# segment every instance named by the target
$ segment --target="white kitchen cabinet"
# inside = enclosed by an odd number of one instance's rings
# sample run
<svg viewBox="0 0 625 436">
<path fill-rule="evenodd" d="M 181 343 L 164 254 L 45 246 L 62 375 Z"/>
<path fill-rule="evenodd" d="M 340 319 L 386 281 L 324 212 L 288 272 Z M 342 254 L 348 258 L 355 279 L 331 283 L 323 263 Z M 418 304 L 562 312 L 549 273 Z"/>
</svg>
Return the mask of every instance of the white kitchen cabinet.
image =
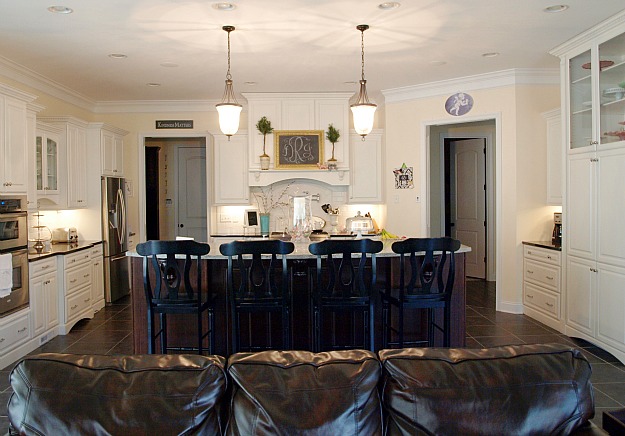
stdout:
<svg viewBox="0 0 625 436">
<path fill-rule="evenodd" d="M 625 228 L 622 224 L 625 199 L 619 182 L 625 171 L 625 135 L 623 123 L 625 119 L 625 92 L 617 87 L 625 76 L 625 15 L 619 13 L 551 51 L 561 58 L 562 108 L 566 136 L 564 142 L 567 148 L 567 169 L 563 213 L 563 246 L 566 257 L 566 328 L 565 333 L 590 340 L 625 362 L 625 325 L 622 314 L 625 309 L 623 293 L 625 282 Z"/>
<path fill-rule="evenodd" d="M 14 316 L 10 316 L 5 320 L 3 319 L 0 323 L 0 356 L 3 356 L 14 348 L 27 341 L 30 337 L 31 332 L 29 325 L 29 313 L 20 312 Z"/>
<path fill-rule="evenodd" d="M 248 138 L 246 133 L 241 131 L 229 139 L 224 135 L 214 135 L 214 144 L 213 197 L 213 204 L 218 205 L 245 205 L 249 204 L 249 194 L 247 160 L 248 146 Z"/>
<path fill-rule="evenodd" d="M 35 99 L 34 97 L 0 84 L 0 154 L 2 158 L 0 165 L 0 193 L 14 193 L 27 194 L 28 188 L 28 137 L 27 114 L 27 103 Z"/>
<path fill-rule="evenodd" d="M 93 144 L 93 149 L 99 148 L 101 164 L 101 174 L 107 176 L 123 177 L 124 173 L 123 168 L 124 164 L 123 159 L 123 138 L 128 132 L 113 126 L 102 123 L 89 123 L 89 143 Z"/>
<path fill-rule="evenodd" d="M 38 199 L 47 198 L 57 203 L 59 202 L 59 195 L 61 191 L 59 174 L 66 172 L 66 166 L 61 164 L 65 154 L 64 143 L 61 142 L 61 129 L 55 126 L 46 123 L 38 122 L 35 143 L 35 184 Z"/>
<path fill-rule="evenodd" d="M 58 329 L 54 329 L 59 325 L 58 309 L 57 261 L 55 257 L 51 257 L 29 263 L 29 286 L 31 317 L 31 326 L 34 338 L 39 337 L 38 341 L 38 345 L 48 341 L 58 334 Z"/>
<path fill-rule="evenodd" d="M 383 184 L 382 171 L 383 165 L 382 156 L 383 138 L 382 131 L 378 130 L 374 130 L 362 140 L 360 136 L 354 133 L 350 134 L 350 141 L 351 183 L 349 189 L 349 203 L 383 203 Z"/>
<path fill-rule="evenodd" d="M 88 124 L 84 121 L 69 116 L 61 117 L 40 117 L 38 120 L 57 129 L 59 136 L 58 181 L 58 195 L 54 197 L 38 190 L 39 198 L 47 198 L 55 202 L 58 208 L 67 208 L 72 209 L 89 207 L 87 196 L 88 176 L 87 157 L 86 129 Z M 41 206 L 46 208 L 45 203 Z"/>
<path fill-rule="evenodd" d="M 87 318 L 93 318 L 94 313 L 92 299 L 92 286 L 93 268 L 90 253 L 88 249 L 78 251 L 58 257 L 59 281 L 59 309 L 60 323 L 59 334 L 67 334 L 76 323 L 82 319 Z"/>
<path fill-rule="evenodd" d="M 93 310 L 97 312 L 105 306 L 104 283 L 103 249 L 101 244 L 98 244 L 89 249 L 89 250 L 92 267 L 92 281 L 91 285 L 92 303 Z"/>
<path fill-rule="evenodd" d="M 561 306 L 561 251 L 530 245 L 524 245 L 523 294 L 524 313 L 529 316 L 559 331 L 563 331 L 563 324 Z"/>
</svg>

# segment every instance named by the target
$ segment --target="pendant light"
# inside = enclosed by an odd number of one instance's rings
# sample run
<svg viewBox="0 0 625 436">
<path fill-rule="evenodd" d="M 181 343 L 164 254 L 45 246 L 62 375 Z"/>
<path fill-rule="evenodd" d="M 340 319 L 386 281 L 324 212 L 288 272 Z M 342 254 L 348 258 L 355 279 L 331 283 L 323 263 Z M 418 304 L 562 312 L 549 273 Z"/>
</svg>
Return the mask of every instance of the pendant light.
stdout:
<svg viewBox="0 0 625 436">
<path fill-rule="evenodd" d="M 361 33 L 361 72 L 360 89 L 357 101 L 356 103 L 350 106 L 352 111 L 355 131 L 361 136 L 363 141 L 365 140 L 365 136 L 373 129 L 374 115 L 377 106 L 369 101 L 366 89 L 366 82 L 364 72 L 364 67 L 365 63 L 364 58 L 364 31 L 368 29 L 368 25 L 363 24 L 356 27 Z"/>
<path fill-rule="evenodd" d="M 230 71 L 230 32 L 235 30 L 235 26 L 223 26 L 222 29 L 228 33 L 228 68 L 226 76 L 226 84 L 221 103 L 216 105 L 219 116 L 219 122 L 222 133 L 229 137 L 228 139 L 238 131 L 239 126 L 240 114 L 243 106 L 238 103 L 234 94 L 232 77 Z"/>
</svg>

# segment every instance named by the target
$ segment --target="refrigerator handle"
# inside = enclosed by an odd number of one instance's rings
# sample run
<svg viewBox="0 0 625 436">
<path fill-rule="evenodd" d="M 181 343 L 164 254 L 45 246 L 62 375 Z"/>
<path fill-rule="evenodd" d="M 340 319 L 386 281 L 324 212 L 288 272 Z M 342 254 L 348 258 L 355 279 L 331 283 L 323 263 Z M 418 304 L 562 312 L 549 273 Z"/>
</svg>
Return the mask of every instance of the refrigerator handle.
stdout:
<svg viewBox="0 0 625 436">
<path fill-rule="evenodd" d="M 118 203 L 121 207 L 121 215 L 120 213 L 121 222 L 119 236 L 119 241 L 121 246 L 125 242 L 126 236 L 126 208 L 123 191 L 119 188 L 117 194 L 118 199 Z"/>
</svg>

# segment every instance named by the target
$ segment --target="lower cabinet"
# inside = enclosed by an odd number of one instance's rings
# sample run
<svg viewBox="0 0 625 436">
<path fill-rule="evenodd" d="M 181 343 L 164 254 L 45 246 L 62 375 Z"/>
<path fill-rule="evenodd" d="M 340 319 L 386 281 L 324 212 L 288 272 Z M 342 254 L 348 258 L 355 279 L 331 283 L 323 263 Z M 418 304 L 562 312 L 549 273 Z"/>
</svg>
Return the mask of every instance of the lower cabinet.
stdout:
<svg viewBox="0 0 625 436">
<path fill-rule="evenodd" d="M 38 345 L 45 343 L 58 334 L 58 326 L 59 322 L 58 311 L 58 299 L 57 262 L 56 257 L 45 259 L 29 263 L 29 288 L 31 315 L 31 327 L 33 334 L 33 338 L 38 339 Z"/>
<path fill-rule="evenodd" d="M 97 312 L 105 306 L 104 285 L 104 276 L 103 253 L 102 244 L 97 244 L 89 250 L 92 268 L 92 277 L 91 288 L 92 306 L 93 310 Z"/>
<path fill-rule="evenodd" d="M 561 251 L 529 245 L 524 245 L 523 293 L 524 313 L 529 316 L 559 331 L 563 330 L 564 326 L 561 307 Z"/>
<path fill-rule="evenodd" d="M 89 249 L 85 249 L 74 253 L 59 256 L 58 264 L 60 272 L 58 276 L 59 280 L 59 307 L 60 321 L 59 334 L 67 334 L 76 323 L 82 319 L 87 318 L 93 318 L 94 311 L 92 300 L 92 282 L 93 270 L 92 261 Z"/>
</svg>

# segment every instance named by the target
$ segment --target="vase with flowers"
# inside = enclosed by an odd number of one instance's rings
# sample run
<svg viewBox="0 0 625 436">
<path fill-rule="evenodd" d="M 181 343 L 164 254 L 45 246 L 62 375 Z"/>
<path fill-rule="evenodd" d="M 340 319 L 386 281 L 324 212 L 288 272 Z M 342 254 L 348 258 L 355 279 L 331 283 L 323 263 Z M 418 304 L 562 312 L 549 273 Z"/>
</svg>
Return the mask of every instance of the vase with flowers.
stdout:
<svg viewBox="0 0 625 436">
<path fill-rule="evenodd" d="M 272 211 L 277 208 L 283 208 L 289 205 L 288 200 L 286 197 L 288 190 L 293 183 L 291 180 L 277 195 L 274 191 L 274 183 L 266 187 L 259 187 L 257 191 L 253 193 L 255 199 L 258 206 L 260 219 L 261 231 L 261 236 L 269 236 L 270 230 L 270 215 Z"/>
<path fill-rule="evenodd" d="M 271 123 L 264 115 L 256 124 L 256 128 L 263 136 L 263 153 L 260 157 L 261 170 L 269 170 L 270 156 L 266 154 L 266 136 L 274 131 L 273 130 Z"/>
<path fill-rule="evenodd" d="M 339 140 L 340 136 L 339 130 L 334 127 L 333 124 L 330 124 L 326 133 L 326 138 L 332 145 L 332 157 L 327 161 L 328 170 L 337 170 L 337 161 L 334 156 L 334 152 L 335 144 Z"/>
</svg>

